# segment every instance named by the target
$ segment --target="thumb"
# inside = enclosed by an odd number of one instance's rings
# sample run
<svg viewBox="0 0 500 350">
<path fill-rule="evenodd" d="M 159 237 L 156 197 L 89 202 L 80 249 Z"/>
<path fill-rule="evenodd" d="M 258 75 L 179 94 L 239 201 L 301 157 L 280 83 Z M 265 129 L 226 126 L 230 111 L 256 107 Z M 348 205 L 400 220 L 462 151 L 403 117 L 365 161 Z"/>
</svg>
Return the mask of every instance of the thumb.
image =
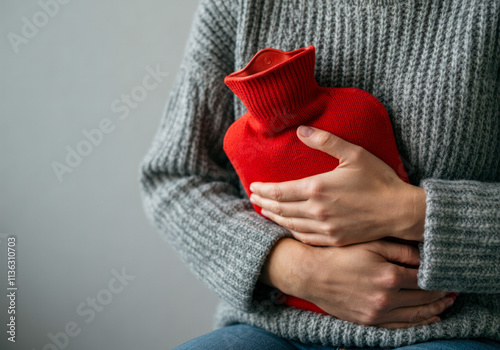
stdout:
<svg viewBox="0 0 500 350">
<path fill-rule="evenodd" d="M 309 126 L 302 126 L 304 125 L 298 127 L 297 132 L 298 138 L 309 147 L 322 151 L 336 158 L 341 162 L 345 159 L 349 158 L 353 151 L 360 147 L 358 146 L 346 141 L 339 137 L 329 132 Z"/>
</svg>

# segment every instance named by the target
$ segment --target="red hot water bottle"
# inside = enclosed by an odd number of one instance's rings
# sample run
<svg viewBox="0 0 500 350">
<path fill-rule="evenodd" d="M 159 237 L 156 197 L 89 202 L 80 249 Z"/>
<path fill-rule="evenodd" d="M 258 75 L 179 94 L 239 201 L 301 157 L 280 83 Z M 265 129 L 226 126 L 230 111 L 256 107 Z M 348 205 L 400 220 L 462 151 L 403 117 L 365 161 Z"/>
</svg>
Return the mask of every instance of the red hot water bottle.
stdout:
<svg viewBox="0 0 500 350">
<path fill-rule="evenodd" d="M 223 148 L 234 168 L 248 196 L 250 195 L 249 185 L 253 182 L 279 182 L 299 179 L 334 170 L 339 164 L 337 159 L 323 152 L 308 147 L 299 140 L 296 134 L 297 126 L 306 125 L 327 131 L 364 148 L 391 166 L 402 180 L 410 182 L 398 152 L 389 116 L 381 102 L 368 92 L 355 88 L 331 88 L 319 86 L 315 79 L 315 46 L 310 46 L 287 52 L 270 48 L 259 51 L 251 60 L 246 67 L 227 76 L 224 82 L 241 100 L 249 111 L 230 126 L 224 137 Z M 322 309 L 307 301 L 288 295 L 285 304 L 290 306 L 326 314 Z M 256 211 L 260 214 L 261 208 L 253 204 Z"/>
</svg>

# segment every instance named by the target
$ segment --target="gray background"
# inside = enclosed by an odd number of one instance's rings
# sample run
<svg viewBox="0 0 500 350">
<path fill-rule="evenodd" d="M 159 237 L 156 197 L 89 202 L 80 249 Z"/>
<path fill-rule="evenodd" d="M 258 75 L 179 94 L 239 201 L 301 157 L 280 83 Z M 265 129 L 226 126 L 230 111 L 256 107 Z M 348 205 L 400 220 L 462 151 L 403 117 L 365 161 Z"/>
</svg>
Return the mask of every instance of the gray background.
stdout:
<svg viewBox="0 0 500 350">
<path fill-rule="evenodd" d="M 142 208 L 138 182 L 138 168 L 157 128 L 171 87 L 177 73 L 197 2 L 182 0 L 73 0 L 59 7 L 58 12 L 15 52 L 7 33 L 22 35 L 23 17 L 33 22 L 33 16 L 42 10 L 37 0 L 10 1 L 2 0 L 0 4 L 1 63 L 0 68 L 0 144 L 1 150 L 0 177 L 0 349 L 57 349 L 48 334 L 58 335 L 73 320 L 81 332 L 70 339 L 66 349 L 170 349 L 196 336 L 210 331 L 217 297 L 193 277 L 174 252 L 147 220 Z M 96 129 L 104 118 L 109 118 L 115 127 L 74 169 L 59 181 L 52 167 L 53 162 L 65 163 L 68 146 L 74 149 L 85 137 L 82 130 Z M 17 236 L 17 331 L 15 344 L 7 342 L 6 235 Z M 161 71 L 171 73 L 123 120 L 111 108 L 111 102 L 141 85 L 148 66 L 154 68 L 158 65 Z M 110 294 L 108 284 L 113 278 L 112 270 L 136 276 L 120 293 Z M 106 303 L 89 323 L 89 314 L 80 315 L 77 310 L 78 305 L 98 296 Z"/>
</svg>

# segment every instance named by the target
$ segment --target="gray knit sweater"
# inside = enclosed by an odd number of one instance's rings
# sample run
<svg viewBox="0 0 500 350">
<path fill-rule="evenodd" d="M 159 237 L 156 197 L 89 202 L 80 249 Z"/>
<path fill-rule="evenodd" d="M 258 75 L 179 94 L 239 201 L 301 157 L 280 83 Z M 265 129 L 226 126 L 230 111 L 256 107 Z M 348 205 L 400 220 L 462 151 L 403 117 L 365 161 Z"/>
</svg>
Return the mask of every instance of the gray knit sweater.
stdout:
<svg viewBox="0 0 500 350">
<path fill-rule="evenodd" d="M 219 295 L 222 301 L 216 316 L 216 327 L 241 322 L 256 325 L 286 338 L 335 346 L 398 346 L 440 338 L 487 337 L 500 340 L 500 0 L 202 0 L 196 14 L 181 66 L 158 131 L 141 167 L 141 182 L 147 215 L 196 276 Z M 361 326 L 335 318 L 256 299 L 263 286 L 257 282 L 261 268 L 273 244 L 289 232 L 255 213 L 222 147 L 223 137 L 230 124 L 245 113 L 245 107 L 222 82 L 225 76 L 242 67 L 261 49 L 270 47 L 288 51 L 310 45 L 316 46 L 316 78 L 320 85 L 331 87 L 356 87 L 374 94 L 388 110 L 400 153 L 413 184 L 423 187 L 427 194 L 425 241 L 421 246 L 421 262 L 418 277 L 422 289 L 461 292 L 459 298 L 441 322 L 431 325 L 398 330 Z"/>
</svg>

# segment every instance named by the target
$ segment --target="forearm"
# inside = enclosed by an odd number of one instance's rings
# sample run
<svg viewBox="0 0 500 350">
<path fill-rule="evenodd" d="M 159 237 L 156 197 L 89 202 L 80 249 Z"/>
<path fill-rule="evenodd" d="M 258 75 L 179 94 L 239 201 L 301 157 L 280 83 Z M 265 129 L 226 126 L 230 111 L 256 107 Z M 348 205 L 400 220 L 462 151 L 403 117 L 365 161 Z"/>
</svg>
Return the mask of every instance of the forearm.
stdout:
<svg viewBox="0 0 500 350">
<path fill-rule="evenodd" d="M 303 272 L 305 264 L 311 264 L 312 262 L 306 255 L 306 251 L 308 246 L 292 238 L 282 238 L 275 244 L 269 253 L 260 274 L 259 281 L 269 286 L 274 287 L 287 294 L 299 297 L 303 294 L 302 289 L 307 278 Z"/>
<path fill-rule="evenodd" d="M 312 302 L 326 312 L 340 319 L 367 325 L 376 325 L 380 327 L 398 328 L 432 323 L 440 320 L 435 316 L 454 303 L 454 296 L 445 297 L 445 292 L 436 291 L 432 292 L 418 291 L 416 276 L 416 270 L 395 265 L 387 260 L 413 265 L 418 264 L 419 258 L 416 248 L 383 241 L 364 243 L 342 247 L 316 247 L 308 246 L 292 239 L 284 238 L 276 243 L 263 266 L 260 281 L 278 289 L 287 294 Z"/>
</svg>

